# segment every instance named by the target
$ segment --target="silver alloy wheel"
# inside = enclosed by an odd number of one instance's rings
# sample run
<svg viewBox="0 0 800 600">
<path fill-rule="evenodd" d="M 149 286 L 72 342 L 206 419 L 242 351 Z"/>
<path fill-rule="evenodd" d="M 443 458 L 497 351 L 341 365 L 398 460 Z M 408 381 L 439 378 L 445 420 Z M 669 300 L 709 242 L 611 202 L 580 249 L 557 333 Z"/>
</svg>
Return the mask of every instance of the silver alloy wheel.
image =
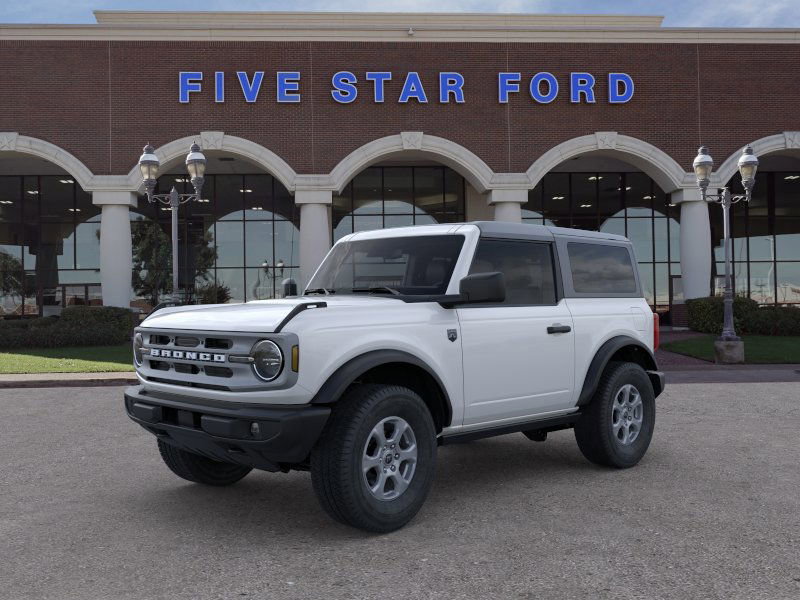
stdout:
<svg viewBox="0 0 800 600">
<path fill-rule="evenodd" d="M 417 448 L 416 439 L 412 428 L 403 418 L 392 416 L 383 419 L 373 428 L 366 440 L 362 456 L 362 469 L 363 479 L 369 491 L 376 499 L 386 501 L 396 499 L 405 492 L 414 477 L 417 461 Z"/>
<path fill-rule="evenodd" d="M 643 404 L 641 395 L 637 388 L 630 384 L 626 384 L 620 388 L 615 397 L 612 408 L 612 429 L 615 437 L 621 445 L 626 446 L 632 444 L 637 438 L 641 430 L 643 421 Z"/>
</svg>

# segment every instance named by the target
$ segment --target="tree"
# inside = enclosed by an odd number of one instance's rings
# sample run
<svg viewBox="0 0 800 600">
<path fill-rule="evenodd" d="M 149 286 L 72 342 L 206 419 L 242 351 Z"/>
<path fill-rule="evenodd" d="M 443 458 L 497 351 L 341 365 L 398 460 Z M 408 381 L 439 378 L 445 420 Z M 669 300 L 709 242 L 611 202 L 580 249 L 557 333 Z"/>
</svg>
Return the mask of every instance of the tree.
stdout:
<svg viewBox="0 0 800 600">
<path fill-rule="evenodd" d="M 172 292 L 172 255 L 171 240 L 158 223 L 139 217 L 132 225 L 133 266 L 132 277 L 132 285 L 136 293 L 146 298 L 154 306 L 158 304 L 160 296 Z M 192 273 L 192 281 L 201 279 L 207 282 L 213 279 L 211 271 L 216 260 L 217 254 L 212 233 L 206 229 L 199 245 L 189 254 L 189 268 Z"/>
<path fill-rule="evenodd" d="M 23 266 L 20 260 L 4 251 L 0 251 L 0 295 L 5 296 L 17 296 L 21 298 L 25 292 L 25 282 L 23 270 Z"/>
</svg>

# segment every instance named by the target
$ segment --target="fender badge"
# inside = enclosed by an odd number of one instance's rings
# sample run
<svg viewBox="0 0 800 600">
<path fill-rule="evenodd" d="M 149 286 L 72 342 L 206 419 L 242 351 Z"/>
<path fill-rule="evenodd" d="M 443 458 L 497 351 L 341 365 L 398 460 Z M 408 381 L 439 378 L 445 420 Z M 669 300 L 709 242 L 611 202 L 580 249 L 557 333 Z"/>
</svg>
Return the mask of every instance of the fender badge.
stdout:
<svg viewBox="0 0 800 600">
<path fill-rule="evenodd" d="M 452 342 L 456 341 L 458 336 L 457 331 L 456 329 L 448 329 L 447 331 L 447 335 L 448 339 Z"/>
</svg>

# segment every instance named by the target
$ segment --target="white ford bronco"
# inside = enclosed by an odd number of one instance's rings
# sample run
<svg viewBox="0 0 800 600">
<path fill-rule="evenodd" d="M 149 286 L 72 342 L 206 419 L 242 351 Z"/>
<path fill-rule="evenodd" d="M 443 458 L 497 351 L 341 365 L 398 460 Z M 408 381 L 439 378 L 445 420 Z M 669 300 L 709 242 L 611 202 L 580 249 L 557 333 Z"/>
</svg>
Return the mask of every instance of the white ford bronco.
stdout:
<svg viewBox="0 0 800 600">
<path fill-rule="evenodd" d="M 136 329 L 132 352 L 140 384 L 125 390 L 127 415 L 156 437 L 162 459 L 173 472 L 188 481 L 211 485 L 232 485 L 255 468 L 270 471 L 309 470 L 316 495 L 329 516 L 343 523 L 374 532 L 394 531 L 411 520 L 423 504 L 434 479 L 438 446 L 516 432 L 543 442 L 549 432 L 573 428 L 580 451 L 593 463 L 620 468 L 635 466 L 646 451 L 653 435 L 656 399 L 665 385 L 652 354 L 658 342 L 658 320 L 643 297 L 631 242 L 617 235 L 536 225 L 480 222 L 464 224 L 420 226 L 349 234 L 334 245 L 301 296 L 231 305 L 182 306 L 157 310 Z"/>
</svg>

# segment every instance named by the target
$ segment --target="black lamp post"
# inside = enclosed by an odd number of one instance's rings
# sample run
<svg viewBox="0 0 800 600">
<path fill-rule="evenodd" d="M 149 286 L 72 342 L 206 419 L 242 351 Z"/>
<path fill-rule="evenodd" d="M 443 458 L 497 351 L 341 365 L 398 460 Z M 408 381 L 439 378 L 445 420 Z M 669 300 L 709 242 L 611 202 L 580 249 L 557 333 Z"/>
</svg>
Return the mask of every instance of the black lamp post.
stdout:
<svg viewBox="0 0 800 600">
<path fill-rule="evenodd" d="M 722 333 L 717 342 L 740 342 L 740 338 L 736 335 L 733 317 L 733 278 L 731 266 L 730 207 L 740 201 L 750 202 L 757 169 L 759 162 L 753 151 L 752 147 L 748 145 L 744 149 L 738 162 L 738 166 L 745 195 L 732 195 L 727 187 L 722 188 L 713 194 L 707 192 L 713 167 L 713 161 L 706 146 L 702 146 L 693 162 L 693 167 L 703 201 L 720 204 L 723 211 L 723 223 L 725 258 L 724 317 Z"/>
<path fill-rule="evenodd" d="M 174 185 L 169 194 L 154 194 L 160 162 L 156 155 L 153 147 L 149 144 L 144 147 L 143 152 L 139 160 L 139 165 L 142 175 L 148 201 L 152 203 L 157 202 L 168 206 L 171 214 L 172 259 L 173 281 L 173 302 L 179 302 L 178 281 L 178 209 L 180 205 L 193 200 L 200 200 L 206 165 L 206 159 L 197 143 L 193 143 L 185 160 L 186 167 L 195 191 L 193 194 L 179 194 Z"/>
</svg>

